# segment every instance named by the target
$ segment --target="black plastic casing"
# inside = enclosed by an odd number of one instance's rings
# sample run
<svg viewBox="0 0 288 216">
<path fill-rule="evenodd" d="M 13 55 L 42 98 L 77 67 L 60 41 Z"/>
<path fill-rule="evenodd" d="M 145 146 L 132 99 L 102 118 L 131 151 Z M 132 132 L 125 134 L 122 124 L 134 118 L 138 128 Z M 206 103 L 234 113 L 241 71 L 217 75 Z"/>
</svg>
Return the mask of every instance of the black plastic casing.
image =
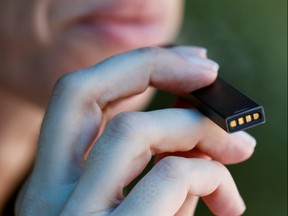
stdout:
<svg viewBox="0 0 288 216">
<path fill-rule="evenodd" d="M 255 126 L 265 122 L 265 115 L 263 107 L 258 104 L 222 79 L 218 77 L 214 83 L 209 86 L 203 88 L 181 96 L 214 122 L 223 129 L 229 133 L 235 132 L 240 130 L 244 130 Z M 234 120 L 238 121 L 237 120 L 242 117 L 245 119 L 245 116 L 249 115 L 253 115 L 253 113 L 258 113 L 260 117 L 256 120 L 232 127 L 230 126 L 230 122 Z"/>
</svg>

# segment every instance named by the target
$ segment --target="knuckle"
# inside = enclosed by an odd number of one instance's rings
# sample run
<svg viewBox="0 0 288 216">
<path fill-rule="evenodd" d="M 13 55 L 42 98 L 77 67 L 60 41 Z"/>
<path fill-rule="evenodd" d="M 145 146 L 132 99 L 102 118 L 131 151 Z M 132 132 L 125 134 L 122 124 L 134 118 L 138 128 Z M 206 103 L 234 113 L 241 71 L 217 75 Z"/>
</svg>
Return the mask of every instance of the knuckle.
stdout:
<svg viewBox="0 0 288 216">
<path fill-rule="evenodd" d="M 53 92 L 53 96 L 57 96 L 62 95 L 65 90 L 69 87 L 71 82 L 70 79 L 70 75 L 66 74 L 68 75 L 64 75 L 58 79 L 54 87 Z"/>
<path fill-rule="evenodd" d="M 113 118 L 108 124 L 108 128 L 110 133 L 112 133 L 115 137 L 115 134 L 118 138 L 120 136 L 123 137 L 127 137 L 131 138 L 139 136 L 139 133 L 141 130 L 142 115 L 140 113 L 132 112 L 122 112 Z"/>
<path fill-rule="evenodd" d="M 224 176 L 228 176 L 226 175 L 230 176 L 230 172 L 227 167 L 220 162 L 218 161 L 213 160 L 213 161 L 210 162 L 213 163 L 215 167 L 218 171 L 219 175 L 220 173 Z"/>
<path fill-rule="evenodd" d="M 159 176 L 165 180 L 182 181 L 183 178 L 182 178 L 185 173 L 184 166 L 185 168 L 186 161 L 184 158 L 173 156 L 168 156 L 160 161 L 157 165 L 157 169 L 156 167 Z"/>
<path fill-rule="evenodd" d="M 68 94 L 78 95 L 83 92 L 83 86 L 81 80 L 82 75 L 81 77 L 82 72 L 81 71 L 77 71 L 69 74 L 66 74 L 60 77 L 57 81 L 54 87 L 52 94 L 52 96 L 59 96 Z"/>
</svg>

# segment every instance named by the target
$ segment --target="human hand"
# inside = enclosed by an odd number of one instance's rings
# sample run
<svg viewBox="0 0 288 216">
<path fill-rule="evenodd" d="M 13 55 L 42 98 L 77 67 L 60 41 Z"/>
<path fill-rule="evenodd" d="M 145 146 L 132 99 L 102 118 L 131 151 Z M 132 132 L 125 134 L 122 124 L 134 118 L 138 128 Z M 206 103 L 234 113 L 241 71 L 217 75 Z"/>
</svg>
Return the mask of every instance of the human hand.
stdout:
<svg viewBox="0 0 288 216">
<path fill-rule="evenodd" d="M 94 215 L 166 215 L 183 215 L 194 210 L 188 206 L 192 196 L 201 196 L 212 212 L 218 215 L 241 215 L 245 207 L 230 174 L 222 164 L 241 162 L 251 156 L 256 141 L 244 132 L 229 135 L 196 111 L 184 109 L 170 109 L 148 112 L 131 112 L 121 113 L 109 121 L 104 131 L 101 130 L 106 113 L 113 102 L 144 92 L 149 85 L 178 94 L 187 93 L 211 83 L 217 76 L 217 65 L 210 60 L 193 55 L 197 49 L 186 47 L 172 49 L 144 48 L 115 56 L 93 67 L 66 75 L 57 82 L 41 128 L 35 166 L 18 199 L 16 210 L 17 215 Z M 188 152 L 196 148 L 214 160 L 170 156 L 163 159 L 137 184 L 127 197 L 122 197 L 123 188 L 141 173 L 153 155 L 170 152 Z"/>
</svg>

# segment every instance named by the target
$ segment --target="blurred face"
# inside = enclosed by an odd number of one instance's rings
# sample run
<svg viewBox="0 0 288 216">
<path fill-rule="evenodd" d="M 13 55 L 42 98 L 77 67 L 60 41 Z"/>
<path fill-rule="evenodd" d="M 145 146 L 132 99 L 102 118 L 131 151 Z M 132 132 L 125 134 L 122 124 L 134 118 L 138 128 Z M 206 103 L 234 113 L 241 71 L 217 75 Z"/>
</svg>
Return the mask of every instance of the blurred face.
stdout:
<svg viewBox="0 0 288 216">
<path fill-rule="evenodd" d="M 40 104 L 46 104 L 51 90 L 56 80 L 63 74 L 93 65 L 107 57 L 125 51 L 139 47 L 165 44 L 173 41 L 179 29 L 183 4 L 182 0 L 1 0 L 0 15 L 0 89 L 12 92 Z"/>
</svg>

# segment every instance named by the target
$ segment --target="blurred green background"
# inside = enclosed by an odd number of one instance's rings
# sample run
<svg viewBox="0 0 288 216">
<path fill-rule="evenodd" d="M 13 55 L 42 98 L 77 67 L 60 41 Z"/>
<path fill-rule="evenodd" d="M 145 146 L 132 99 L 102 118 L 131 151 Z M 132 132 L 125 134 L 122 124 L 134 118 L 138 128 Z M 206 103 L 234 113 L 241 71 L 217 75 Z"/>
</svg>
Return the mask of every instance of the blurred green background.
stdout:
<svg viewBox="0 0 288 216">
<path fill-rule="evenodd" d="M 258 142 L 255 153 L 252 158 L 242 164 L 229 166 L 230 170 L 247 205 L 245 215 L 260 216 L 281 216 L 287 215 L 287 1 L 283 0 L 217 0 L 194 0 L 186 2 L 186 12 L 184 25 L 178 40 L 179 44 L 191 44 L 206 47 L 210 58 L 216 60 L 221 66 L 219 74 L 264 106 L 267 117 L 266 124 L 249 130 L 250 133 L 256 137 Z M 150 108 L 162 108 L 171 104 L 174 99 L 171 95 L 159 91 Z M 196 215 L 211 215 L 202 202 L 196 210 Z"/>
</svg>

